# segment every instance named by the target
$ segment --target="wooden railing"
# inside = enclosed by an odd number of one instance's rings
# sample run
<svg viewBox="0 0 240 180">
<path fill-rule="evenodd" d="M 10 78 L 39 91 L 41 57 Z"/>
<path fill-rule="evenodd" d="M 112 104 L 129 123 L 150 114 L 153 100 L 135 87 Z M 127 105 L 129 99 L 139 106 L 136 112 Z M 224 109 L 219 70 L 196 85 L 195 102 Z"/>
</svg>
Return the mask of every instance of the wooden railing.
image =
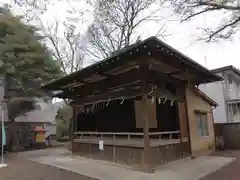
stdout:
<svg viewBox="0 0 240 180">
<path fill-rule="evenodd" d="M 107 137 L 113 139 L 117 139 L 117 137 L 127 137 L 128 141 L 129 140 L 133 138 L 142 138 L 144 137 L 144 133 L 140 133 L 122 132 L 115 132 L 117 133 L 111 132 L 75 132 L 74 135 L 75 139 L 76 138 L 84 139 L 84 137 L 99 137 L 100 139 L 104 139 L 102 138 Z M 151 132 L 149 133 L 149 137 L 153 139 L 162 139 L 162 136 L 167 136 L 169 140 L 173 139 L 173 135 L 179 135 L 180 137 L 180 131 L 178 130 L 179 131 L 174 131 L 156 132 Z"/>
</svg>

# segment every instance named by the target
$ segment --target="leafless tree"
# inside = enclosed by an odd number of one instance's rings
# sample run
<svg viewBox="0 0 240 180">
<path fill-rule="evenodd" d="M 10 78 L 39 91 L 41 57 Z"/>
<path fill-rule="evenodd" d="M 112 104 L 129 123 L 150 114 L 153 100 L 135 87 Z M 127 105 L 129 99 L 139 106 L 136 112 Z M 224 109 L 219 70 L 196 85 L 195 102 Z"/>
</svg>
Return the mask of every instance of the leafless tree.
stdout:
<svg viewBox="0 0 240 180">
<path fill-rule="evenodd" d="M 212 41 L 216 41 L 220 39 L 230 39 L 236 32 L 240 26 L 240 0 L 172 0 L 174 1 L 170 1 L 173 6 L 175 11 L 183 15 L 183 17 L 182 21 L 186 21 L 194 18 L 203 14 L 213 15 L 211 12 L 221 12 L 220 16 L 216 17 L 216 20 L 220 18 L 220 23 L 215 26 L 213 24 L 211 28 L 207 27 L 200 28 L 204 31 L 205 35 L 202 39 L 206 40 L 208 42 Z"/>
<path fill-rule="evenodd" d="M 47 11 L 49 6 L 52 5 L 58 1 L 59 0 L 51 0 L 53 1 L 45 0 L 9 0 L 7 4 L 5 4 L 6 7 L 14 11 L 15 9 L 23 16 L 25 21 L 28 22 L 29 22 L 35 19 L 35 17 L 37 17 L 41 15 L 42 14 Z"/>
<path fill-rule="evenodd" d="M 145 22 L 150 21 L 161 23 L 162 19 L 159 15 L 160 8 L 159 3 L 154 0 L 99 0 L 95 7 L 94 21 L 91 25 L 88 30 L 88 37 L 89 43 L 85 51 L 94 58 L 99 59 L 107 57 L 112 53 L 124 47 L 128 46 L 133 42 L 142 38 L 136 32 Z M 160 36 L 164 37 L 166 35 L 164 26 L 159 24 L 159 30 L 156 36 Z M 157 6 L 156 2 L 158 4 L 157 8 L 152 8 Z"/>
<path fill-rule="evenodd" d="M 67 17 L 63 20 L 57 17 L 51 18 L 51 22 L 43 22 L 39 15 L 43 14 L 48 11 L 50 6 L 52 6 L 61 1 L 59 0 L 11 0 L 9 4 L 7 5 L 9 9 L 17 7 L 20 11 L 20 13 L 28 23 L 33 23 L 39 27 L 40 31 L 45 38 L 45 42 L 52 52 L 54 58 L 58 61 L 62 68 L 62 69 L 66 74 L 71 73 L 82 68 L 83 64 L 83 54 L 81 50 L 80 35 L 79 31 L 77 29 L 76 24 L 81 23 L 82 17 L 84 13 L 81 9 L 78 9 L 73 5 L 71 0 L 66 0 L 68 3 L 68 8 L 66 8 L 67 13 Z"/>
<path fill-rule="evenodd" d="M 60 30 L 60 20 L 56 18 L 54 19 L 56 20 L 49 25 L 45 25 L 41 24 L 42 29 L 45 37 L 46 42 L 52 51 L 52 53 L 54 57 L 60 64 L 64 72 L 67 74 L 71 73 L 78 70 L 82 68 L 84 56 L 82 51 L 80 33 L 76 30 L 76 26 L 72 24 L 67 24 L 67 22 L 63 22 L 61 25 L 63 25 L 63 31 L 61 34 Z"/>
</svg>

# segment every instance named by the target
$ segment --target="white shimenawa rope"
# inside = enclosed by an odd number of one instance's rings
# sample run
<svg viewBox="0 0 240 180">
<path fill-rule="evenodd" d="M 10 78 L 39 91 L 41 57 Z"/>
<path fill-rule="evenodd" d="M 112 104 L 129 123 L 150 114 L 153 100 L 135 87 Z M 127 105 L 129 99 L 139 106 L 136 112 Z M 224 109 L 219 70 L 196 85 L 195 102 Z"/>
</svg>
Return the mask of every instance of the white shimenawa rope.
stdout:
<svg viewBox="0 0 240 180">
<path fill-rule="evenodd" d="M 124 96 L 113 98 L 111 98 L 107 100 L 102 100 L 98 101 L 93 104 L 92 108 L 94 108 L 96 104 L 104 102 L 107 102 L 106 106 L 108 106 L 108 105 L 110 101 L 122 99 L 121 105 L 124 101 L 124 99 L 131 99 L 138 96 L 143 95 L 151 95 L 156 88 L 157 90 L 157 86 L 156 85 L 152 87 L 151 91 L 146 94 L 142 93 L 136 94 L 138 95 L 130 96 Z"/>
</svg>

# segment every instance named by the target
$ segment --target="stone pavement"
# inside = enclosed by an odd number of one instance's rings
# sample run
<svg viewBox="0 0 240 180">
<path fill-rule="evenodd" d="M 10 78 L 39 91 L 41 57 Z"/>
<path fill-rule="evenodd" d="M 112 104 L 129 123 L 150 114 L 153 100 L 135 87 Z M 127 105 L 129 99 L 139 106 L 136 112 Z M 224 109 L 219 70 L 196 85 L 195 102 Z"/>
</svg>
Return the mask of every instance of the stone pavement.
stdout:
<svg viewBox="0 0 240 180">
<path fill-rule="evenodd" d="M 224 166 L 216 171 L 211 173 L 208 175 L 202 178 L 201 180 L 240 180 L 240 150 L 228 150 L 214 153 L 215 156 L 232 157 L 236 159 L 236 160 L 232 162 L 225 166 Z"/>
<path fill-rule="evenodd" d="M 74 157 L 69 154 L 66 149 L 57 148 L 55 149 L 51 149 L 36 151 L 29 152 L 25 152 L 20 154 L 33 161 L 53 166 L 74 172 L 86 176 L 94 178 L 101 180 L 140 180 L 147 180 L 145 179 L 154 180 L 166 180 L 164 179 L 173 180 L 197 180 L 217 170 L 223 166 L 233 161 L 235 159 L 230 157 L 226 157 L 204 156 L 199 158 L 193 159 L 186 159 L 167 164 L 159 167 L 155 173 L 151 174 L 135 171 L 134 171 L 127 167 L 118 166 L 114 164 L 102 161 L 93 160 L 81 157 Z"/>
</svg>

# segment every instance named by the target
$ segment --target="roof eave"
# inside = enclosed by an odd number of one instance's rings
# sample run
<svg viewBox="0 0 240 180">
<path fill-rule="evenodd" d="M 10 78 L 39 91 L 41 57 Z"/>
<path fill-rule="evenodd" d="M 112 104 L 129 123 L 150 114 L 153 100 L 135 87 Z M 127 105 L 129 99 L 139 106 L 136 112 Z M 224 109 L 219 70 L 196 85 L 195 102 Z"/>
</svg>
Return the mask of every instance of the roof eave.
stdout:
<svg viewBox="0 0 240 180">
<path fill-rule="evenodd" d="M 46 90 L 46 89 L 51 90 L 51 88 L 52 88 L 63 81 L 71 80 L 72 77 L 76 76 L 82 72 L 88 72 L 88 70 L 93 70 L 100 65 L 105 62 L 118 56 L 123 55 L 127 53 L 135 48 L 137 48 L 143 45 L 150 44 L 152 44 L 154 48 L 155 45 L 159 46 L 159 45 L 166 49 L 166 51 L 172 51 L 175 57 L 176 56 L 180 57 L 187 66 L 194 67 L 195 69 L 200 71 L 209 77 L 208 80 L 206 77 L 206 82 L 211 81 L 221 81 L 222 79 L 221 77 L 211 72 L 206 68 L 198 63 L 194 61 L 190 58 L 165 43 L 161 41 L 155 37 L 151 37 L 143 41 L 138 42 L 134 44 L 119 51 L 120 52 L 115 53 L 111 56 L 110 57 L 98 62 L 91 65 L 79 71 L 77 71 L 64 77 L 54 80 L 42 86 L 42 88 Z"/>
</svg>

